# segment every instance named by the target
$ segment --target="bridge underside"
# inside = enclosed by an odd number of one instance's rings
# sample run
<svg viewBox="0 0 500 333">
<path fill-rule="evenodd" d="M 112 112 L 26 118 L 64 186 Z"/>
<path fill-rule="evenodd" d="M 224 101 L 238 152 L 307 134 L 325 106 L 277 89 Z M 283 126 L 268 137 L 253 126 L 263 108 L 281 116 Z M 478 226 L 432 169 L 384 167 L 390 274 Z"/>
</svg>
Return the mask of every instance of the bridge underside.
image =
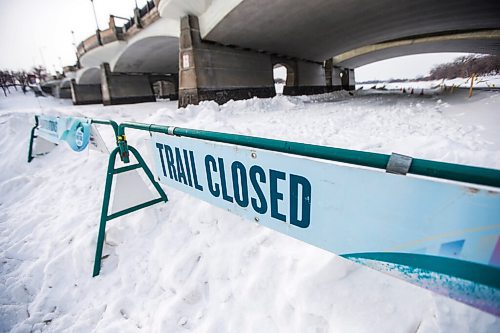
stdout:
<svg viewBox="0 0 500 333">
<path fill-rule="evenodd" d="M 375 1 L 357 0 L 310 0 L 306 2 L 302 0 L 273 1 L 263 0 L 244 0 L 227 15 L 211 30 L 202 35 L 203 39 L 227 45 L 232 45 L 321 62 L 336 55 L 365 46 L 398 39 L 447 32 L 474 31 L 485 29 L 500 29 L 500 1 L 482 0 L 472 1 L 468 0 L 440 1 L 431 0 L 405 1 L 379 0 Z"/>
<path fill-rule="evenodd" d="M 283 62 L 294 77 L 294 84 L 287 84 L 283 93 L 294 94 L 304 94 L 317 93 L 354 86 L 353 68 L 372 62 L 397 56 L 420 53 L 452 51 L 483 53 L 496 53 L 500 38 L 481 38 L 481 32 L 500 30 L 500 1 L 476 0 L 437 1 L 433 0 L 410 1 L 320 0 L 281 0 L 277 1 L 257 0 L 244 0 L 237 5 L 212 28 L 205 31 L 203 26 L 194 28 L 189 38 L 196 42 L 182 46 L 185 30 L 181 27 L 181 41 L 180 56 L 187 59 L 187 68 L 180 68 L 180 106 L 203 99 L 213 99 L 223 102 L 230 98 L 244 98 L 261 95 L 272 96 L 271 75 L 272 65 Z M 414 41 L 416 36 L 458 35 L 472 33 L 480 34 L 456 40 L 439 37 L 431 42 L 423 40 Z M 407 44 L 386 45 L 382 48 L 362 49 L 375 45 L 392 42 L 405 39 Z"/>
<path fill-rule="evenodd" d="M 122 41 L 115 41 L 92 49 L 80 56 L 79 60 L 81 64 L 84 68 L 93 67 L 98 67 L 104 62 L 111 62 L 116 55 L 123 51 L 126 46 L 126 42 Z"/>
<path fill-rule="evenodd" d="M 72 96 L 74 104 L 87 104 L 102 103 L 106 105 L 155 101 L 155 95 L 164 98 L 176 99 L 178 95 L 178 51 L 179 39 L 175 37 L 163 36 L 155 36 L 142 39 L 122 49 L 121 53 L 109 64 L 105 62 L 99 67 L 92 67 L 82 70 L 79 74 L 76 81 L 72 83 Z M 157 87 L 153 89 L 155 83 Z"/>
<path fill-rule="evenodd" d="M 465 44 L 454 41 L 441 42 L 440 44 L 432 43 L 417 45 L 410 45 L 386 49 L 372 52 L 367 54 L 361 55 L 342 61 L 336 63 L 336 65 L 351 68 L 355 68 L 375 62 L 401 56 L 426 53 L 452 52 L 471 53 L 496 54 L 500 54 L 498 49 L 499 45 L 498 42 L 486 41 L 477 40 L 479 41 L 470 41 Z"/>
<path fill-rule="evenodd" d="M 179 106 L 183 107 L 189 104 L 196 104 L 203 100 L 214 100 L 219 103 L 224 103 L 232 99 L 244 99 L 254 97 L 271 97 L 276 94 L 274 85 L 273 68 L 277 63 L 286 67 L 289 74 L 288 84 L 284 91 L 285 94 L 292 95 L 325 93 L 334 90 L 354 88 L 354 72 L 347 70 L 343 72 L 343 79 L 338 75 L 333 75 L 334 68 L 330 65 L 327 70 L 323 63 L 282 56 L 235 47 L 226 46 L 202 40 L 200 35 L 198 19 L 194 16 L 185 16 L 181 22 L 179 86 Z"/>
</svg>

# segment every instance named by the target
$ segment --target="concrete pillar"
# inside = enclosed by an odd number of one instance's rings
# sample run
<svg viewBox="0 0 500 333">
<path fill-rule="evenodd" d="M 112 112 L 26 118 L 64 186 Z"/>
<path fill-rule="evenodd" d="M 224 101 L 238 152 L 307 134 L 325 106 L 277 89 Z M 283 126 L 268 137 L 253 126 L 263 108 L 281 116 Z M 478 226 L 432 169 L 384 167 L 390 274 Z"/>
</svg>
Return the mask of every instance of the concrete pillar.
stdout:
<svg viewBox="0 0 500 333">
<path fill-rule="evenodd" d="M 232 99 L 244 99 L 254 97 L 271 97 L 275 95 L 271 57 L 269 55 L 249 50 L 244 50 L 202 41 L 200 36 L 198 18 L 192 15 L 181 18 L 181 25 L 179 59 L 179 107 L 184 107 L 189 104 L 196 104 L 204 100 L 214 100 L 219 103 L 224 103 Z"/>
<path fill-rule="evenodd" d="M 64 99 L 70 99 L 71 97 L 71 91 L 69 87 L 60 87 L 59 90 L 59 98 Z"/>
<path fill-rule="evenodd" d="M 194 56 L 195 50 L 199 49 L 201 45 L 201 37 L 200 37 L 198 20 L 193 17 L 188 16 L 181 19 L 181 24 L 179 58 L 179 107 L 184 107 L 190 104 L 198 104 L 200 100 L 198 92 L 198 86 L 197 69 L 194 62 Z"/>
<path fill-rule="evenodd" d="M 326 85 L 327 89 L 333 87 L 333 83 L 332 79 L 333 73 L 333 59 L 330 58 L 325 61 L 325 77 Z"/>
<path fill-rule="evenodd" d="M 179 78 L 178 74 L 172 74 L 171 78 L 172 78 L 170 82 L 173 84 L 173 90 L 170 89 L 169 92 L 169 99 L 173 101 L 174 100 L 178 100 L 179 98 Z"/>
<path fill-rule="evenodd" d="M 162 98 L 168 98 L 171 100 L 178 100 L 179 77 L 177 73 L 172 74 L 150 74 L 149 77 L 150 83 L 153 89 L 155 96 Z"/>
<path fill-rule="evenodd" d="M 101 32 L 98 28 L 96 31 L 96 38 L 98 45 L 103 45 L 101 36 Z"/>
<path fill-rule="evenodd" d="M 341 78 L 342 90 L 355 90 L 355 84 L 354 69 L 353 69 L 346 68 L 342 69 L 342 76 Z"/>
<path fill-rule="evenodd" d="M 156 100 L 147 74 L 115 73 L 111 72 L 108 62 L 101 65 L 101 80 L 102 100 L 104 105 L 125 104 L 145 102 L 152 102 Z"/>
<path fill-rule="evenodd" d="M 160 81 L 159 84 L 159 94 L 161 98 L 171 98 L 172 95 L 176 95 L 175 85 L 174 87 L 171 83 L 163 81 Z"/>
<path fill-rule="evenodd" d="M 142 28 L 143 28 L 140 15 L 140 9 L 136 7 L 134 10 L 134 20 L 137 28 L 141 29 Z"/>
<path fill-rule="evenodd" d="M 178 74 L 172 74 L 168 75 L 150 75 L 150 81 L 152 84 L 155 95 L 160 98 L 168 98 L 171 100 L 178 100 Z"/>
<path fill-rule="evenodd" d="M 355 79 L 355 74 L 354 69 L 349 69 L 349 90 L 353 90 L 357 89 L 355 87 L 356 82 Z"/>
<path fill-rule="evenodd" d="M 111 29 L 114 35 L 117 40 L 122 40 L 123 38 L 122 33 L 122 29 L 117 27 L 116 24 L 114 15 L 111 15 L 110 14 L 108 23 L 109 29 Z"/>
<path fill-rule="evenodd" d="M 63 86 L 59 84 L 57 85 L 55 85 L 53 89 L 53 96 L 62 99 L 70 99 L 71 97 L 71 91 L 69 86 Z"/>
<path fill-rule="evenodd" d="M 322 63 L 307 61 L 298 59 L 293 61 L 296 72 L 294 76 L 295 80 L 295 85 L 289 85 L 287 80 L 287 84 L 284 88 L 283 93 L 285 95 L 303 95 L 320 94 L 332 91 L 333 87 L 328 85 L 331 81 L 331 75 Z"/>
<path fill-rule="evenodd" d="M 283 95 L 301 95 L 320 94 L 340 89 L 340 77 L 336 78 L 333 77 L 333 63 L 331 59 L 325 62 L 325 64 L 301 59 L 286 58 L 281 56 L 271 56 L 273 66 L 278 64 L 287 67 L 287 75 L 286 84 L 283 91 Z"/>
<path fill-rule="evenodd" d="M 113 30 L 113 32 L 117 33 L 116 32 L 116 25 L 115 20 L 113 15 L 109 15 L 109 19 L 108 24 L 109 28 Z"/>
<path fill-rule="evenodd" d="M 82 84 L 78 85 L 74 79 L 71 82 L 71 97 L 74 105 L 94 104 L 98 104 L 102 103 L 102 99 L 101 84 Z"/>
<path fill-rule="evenodd" d="M 111 71 L 109 63 L 104 63 L 100 65 L 101 71 L 101 85 L 102 101 L 104 105 L 108 105 L 112 104 L 111 101 L 111 95 L 110 90 L 111 82 Z"/>
</svg>

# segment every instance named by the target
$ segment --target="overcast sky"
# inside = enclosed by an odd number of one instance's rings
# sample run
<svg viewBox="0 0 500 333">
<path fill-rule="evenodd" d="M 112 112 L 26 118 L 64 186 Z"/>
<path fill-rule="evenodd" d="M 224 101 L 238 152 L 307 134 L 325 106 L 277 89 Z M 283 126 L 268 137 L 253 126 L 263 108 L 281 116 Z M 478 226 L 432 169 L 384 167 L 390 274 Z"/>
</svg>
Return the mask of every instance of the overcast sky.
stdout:
<svg viewBox="0 0 500 333">
<path fill-rule="evenodd" d="M 71 31 L 74 31 L 75 40 L 77 44 L 84 39 L 95 33 L 96 25 L 90 0 L 0 0 L 0 69 L 29 69 L 36 64 L 44 65 L 51 71 L 59 70 L 63 66 L 76 63 L 76 59 Z M 374 79 L 411 78 L 421 75 L 426 75 L 432 67 L 437 64 L 450 61 L 463 54 L 441 53 L 410 56 L 391 59 L 364 66 L 356 70 L 356 81 L 362 81 Z M 110 14 L 126 17 L 132 17 L 135 0 L 94 0 L 99 25 L 101 29 L 107 28 Z M 137 0 L 139 7 L 145 6 L 146 0 Z M 116 22 L 121 25 L 121 21 Z"/>
<path fill-rule="evenodd" d="M 0 0 L 0 69 L 29 69 L 35 64 L 45 64 L 51 72 L 55 66 L 58 70 L 63 65 L 75 64 L 76 60 L 71 31 L 74 31 L 75 39 L 77 44 L 96 32 L 96 24 L 90 0 Z M 135 4 L 135 0 L 94 0 L 99 25 L 102 30 L 107 28 L 110 14 L 126 17 L 132 17 Z M 146 0 L 136 0 L 140 8 L 145 5 Z M 122 21 L 116 21 L 119 25 L 123 25 Z"/>
</svg>

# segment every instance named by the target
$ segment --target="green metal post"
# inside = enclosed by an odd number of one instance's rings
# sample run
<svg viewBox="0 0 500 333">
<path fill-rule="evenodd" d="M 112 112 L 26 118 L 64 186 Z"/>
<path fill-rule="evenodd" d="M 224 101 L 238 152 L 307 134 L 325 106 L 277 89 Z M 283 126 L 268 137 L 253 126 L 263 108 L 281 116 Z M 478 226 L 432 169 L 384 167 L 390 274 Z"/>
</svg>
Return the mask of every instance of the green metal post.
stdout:
<svg viewBox="0 0 500 333">
<path fill-rule="evenodd" d="M 30 163 L 33 159 L 33 151 L 34 139 L 36 138 L 35 134 L 35 130 L 36 130 L 39 124 L 38 120 L 38 116 L 35 115 L 35 124 L 31 131 L 29 147 L 28 154 L 28 163 Z"/>
<path fill-rule="evenodd" d="M 103 203 L 101 213 L 100 223 L 97 241 L 96 253 L 94 262 L 93 277 L 99 275 L 101 264 L 101 260 L 104 242 L 106 225 L 112 185 L 114 170 L 114 165 L 116 160 L 116 156 L 119 152 L 119 148 L 117 146 L 111 153 L 109 158 L 107 172 L 105 188 Z"/>
<path fill-rule="evenodd" d="M 129 163 L 129 156 L 127 143 L 126 138 L 124 132 L 124 130 L 120 128 L 116 122 L 112 120 L 105 120 L 93 119 L 91 122 L 94 124 L 108 125 L 112 126 L 115 135 L 116 141 L 117 146 L 120 148 L 120 159 L 125 163 Z"/>
</svg>

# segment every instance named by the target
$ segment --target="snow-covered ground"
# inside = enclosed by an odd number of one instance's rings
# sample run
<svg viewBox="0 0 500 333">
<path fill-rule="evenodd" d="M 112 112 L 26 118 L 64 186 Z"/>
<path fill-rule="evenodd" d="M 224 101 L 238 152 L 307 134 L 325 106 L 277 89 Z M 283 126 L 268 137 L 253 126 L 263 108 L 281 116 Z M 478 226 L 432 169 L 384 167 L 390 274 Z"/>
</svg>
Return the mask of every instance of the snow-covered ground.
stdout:
<svg viewBox="0 0 500 333">
<path fill-rule="evenodd" d="M 16 94 L 0 100 L 0 332 L 393 332 L 500 332 L 500 320 L 496 317 L 345 260 L 327 252 L 267 229 L 170 188 L 165 188 L 170 201 L 112 221 L 108 225 L 101 276 L 91 278 L 107 161 L 107 155 L 94 151 L 75 153 L 64 143 L 47 155 L 26 163 L 29 133 L 35 113 L 73 115 L 171 125 L 282 139 L 384 153 L 396 152 L 422 158 L 496 168 L 500 168 L 500 91 L 479 91 L 469 100 L 464 91 L 458 90 L 451 94 L 417 96 L 397 93 L 338 92 L 311 97 L 284 97 L 230 102 L 222 106 L 209 102 L 179 110 L 174 101 L 120 106 L 73 106 L 67 101 Z M 128 131 L 127 138 L 145 157 L 151 167 L 146 132 Z M 101 126 L 101 134 L 112 149 L 113 139 L 109 130 Z"/>
</svg>

